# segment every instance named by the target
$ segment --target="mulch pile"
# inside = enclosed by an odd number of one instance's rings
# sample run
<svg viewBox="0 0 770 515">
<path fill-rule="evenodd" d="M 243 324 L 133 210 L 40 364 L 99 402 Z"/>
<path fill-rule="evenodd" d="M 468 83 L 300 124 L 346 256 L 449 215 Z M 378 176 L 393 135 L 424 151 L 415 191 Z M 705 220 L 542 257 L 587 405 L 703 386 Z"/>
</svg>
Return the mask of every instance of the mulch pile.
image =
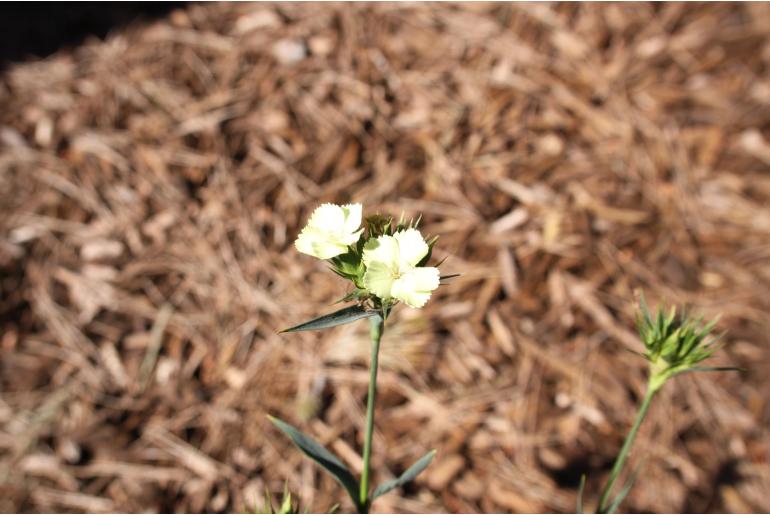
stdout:
<svg viewBox="0 0 770 515">
<path fill-rule="evenodd" d="M 393 477 L 429 449 L 438 448 L 438 458 L 416 483 L 380 499 L 375 510 L 408 512 L 573 511 L 580 474 L 587 473 L 587 504 L 593 505 L 643 392 L 646 370 L 632 322 L 639 295 L 682 305 L 719 321 L 727 345 L 713 364 L 743 366 L 744 372 L 684 375 L 665 388 L 642 429 L 631 463 L 641 474 L 623 509 L 631 511 L 770 511 L 770 340 L 770 4 L 626 4 L 195 4 L 36 62 L 15 64 L 3 73 L 0 90 L 0 511 L 244 511 L 268 488 L 277 494 L 285 481 L 310 510 L 352 509 L 341 488 L 291 446 L 264 416 L 270 412 L 305 429 L 359 471 L 368 363 L 367 323 L 356 323 L 325 332 L 278 335 L 277 330 L 331 310 L 347 287 L 320 262 L 297 253 L 291 242 L 319 202 L 363 202 L 367 211 L 424 216 L 423 232 L 441 236 L 434 255 L 447 258 L 441 273 L 462 273 L 436 293 L 424 310 L 397 308 L 384 342 L 374 453 L 375 484 Z"/>
</svg>

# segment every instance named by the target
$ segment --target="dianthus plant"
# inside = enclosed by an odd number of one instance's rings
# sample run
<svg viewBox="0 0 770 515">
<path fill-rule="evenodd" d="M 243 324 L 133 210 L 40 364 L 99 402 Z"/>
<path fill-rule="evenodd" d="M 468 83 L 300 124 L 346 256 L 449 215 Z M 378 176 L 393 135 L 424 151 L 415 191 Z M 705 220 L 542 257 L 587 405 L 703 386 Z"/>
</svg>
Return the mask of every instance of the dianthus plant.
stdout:
<svg viewBox="0 0 770 515">
<path fill-rule="evenodd" d="M 710 358 L 720 347 L 720 337 L 711 335 L 717 320 L 704 324 L 702 318 L 693 318 L 684 311 L 673 307 L 667 312 L 663 309 L 658 309 L 656 314 L 651 314 L 642 296 L 640 312 L 637 316 L 637 328 L 646 352 L 640 354 L 648 363 L 648 381 L 647 388 L 632 426 L 617 456 L 601 495 L 596 513 L 614 513 L 632 488 L 636 477 L 636 472 L 624 487 L 613 497 L 613 488 L 625 466 L 638 431 L 658 391 L 675 376 L 690 372 L 738 370 L 733 367 L 721 367 L 705 366 L 703 362 Z M 582 513 L 582 496 L 585 477 L 582 478 L 579 492 L 577 512 Z"/>
<path fill-rule="evenodd" d="M 363 454 L 363 471 L 359 482 L 340 460 L 316 441 L 296 428 L 274 417 L 268 418 L 291 439 L 296 446 L 333 476 L 348 492 L 358 512 L 367 513 L 374 499 L 412 480 L 427 467 L 435 455 L 435 451 L 430 451 L 397 478 L 370 489 L 370 464 L 374 419 L 379 348 L 386 321 L 393 307 L 400 303 L 416 308 L 422 308 L 439 285 L 442 278 L 437 267 L 427 265 L 438 237 L 425 239 L 418 229 L 419 220 L 395 222 L 390 216 L 374 215 L 362 220 L 362 206 L 358 204 L 343 205 L 323 204 L 314 211 L 295 243 L 297 250 L 303 253 L 328 262 L 333 272 L 352 283 L 352 291 L 340 301 L 355 303 L 347 307 L 282 331 L 291 332 L 325 329 L 367 318 L 371 327 L 371 357 Z"/>
</svg>

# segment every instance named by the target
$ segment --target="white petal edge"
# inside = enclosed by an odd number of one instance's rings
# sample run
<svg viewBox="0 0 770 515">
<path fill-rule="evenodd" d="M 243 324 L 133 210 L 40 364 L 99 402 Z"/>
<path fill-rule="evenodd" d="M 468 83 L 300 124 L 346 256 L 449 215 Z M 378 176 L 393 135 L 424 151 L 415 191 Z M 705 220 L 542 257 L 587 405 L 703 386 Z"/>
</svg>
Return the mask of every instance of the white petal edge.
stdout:
<svg viewBox="0 0 770 515">
<path fill-rule="evenodd" d="M 307 226 L 309 227 L 316 228 L 329 233 L 339 233 L 345 222 L 345 213 L 341 207 L 330 203 L 325 203 L 316 208 L 309 219 Z"/>
</svg>

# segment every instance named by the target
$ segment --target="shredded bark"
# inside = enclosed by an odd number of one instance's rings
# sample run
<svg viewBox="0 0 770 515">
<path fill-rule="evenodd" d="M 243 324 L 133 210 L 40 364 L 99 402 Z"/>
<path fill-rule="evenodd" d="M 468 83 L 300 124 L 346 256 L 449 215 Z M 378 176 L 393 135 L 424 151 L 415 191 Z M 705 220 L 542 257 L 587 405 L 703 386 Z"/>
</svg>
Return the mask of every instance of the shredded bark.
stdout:
<svg viewBox="0 0 770 515">
<path fill-rule="evenodd" d="M 770 444 L 768 440 L 770 369 L 770 7 L 767 3 L 725 4 L 202 4 L 188 5 L 155 22 L 133 25 L 38 61 L 9 65 L 0 83 L 0 511 L 221 512 L 251 510 L 266 488 L 277 493 L 285 482 L 310 510 L 353 509 L 341 488 L 291 446 L 264 416 L 271 413 L 303 428 L 359 472 L 367 378 L 367 326 L 362 322 L 323 332 L 280 335 L 276 331 L 333 310 L 348 288 L 319 261 L 297 253 L 291 243 L 313 209 L 322 202 L 362 202 L 368 212 L 423 214 L 423 232 L 441 236 L 434 253 L 444 274 L 459 273 L 420 310 L 397 308 L 385 332 L 373 459 L 375 484 L 392 478 L 433 447 L 437 461 L 412 485 L 378 499 L 374 509 L 384 512 L 573 512 L 580 475 L 587 474 L 586 505 L 592 508 L 643 392 L 646 371 L 633 323 L 639 294 L 719 319 L 726 346 L 713 363 L 743 367 L 745 372 L 683 375 L 664 389 L 641 430 L 630 464 L 642 472 L 623 509 L 646 512 L 770 511 Z"/>
</svg>

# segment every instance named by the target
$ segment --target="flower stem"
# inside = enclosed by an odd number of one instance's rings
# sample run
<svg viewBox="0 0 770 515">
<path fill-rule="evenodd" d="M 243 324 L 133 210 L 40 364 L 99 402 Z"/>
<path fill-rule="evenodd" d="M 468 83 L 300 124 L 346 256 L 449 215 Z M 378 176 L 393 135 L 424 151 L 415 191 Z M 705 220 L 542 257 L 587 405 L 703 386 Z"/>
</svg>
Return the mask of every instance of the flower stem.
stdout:
<svg viewBox="0 0 770 515">
<path fill-rule="evenodd" d="M 636 416 L 635 422 L 627 436 L 612 468 L 609 479 L 603 490 L 597 511 L 599 513 L 607 513 L 609 499 L 612 489 L 624 466 L 631 448 L 635 439 L 639 428 L 647 413 L 654 395 L 663 384 L 654 375 L 649 382 L 645 396 Z"/>
<path fill-rule="evenodd" d="M 360 512 L 367 513 L 369 508 L 369 480 L 371 449 L 374 425 L 374 415 L 376 399 L 376 385 L 378 366 L 378 358 L 381 338 L 384 331 L 384 322 L 381 316 L 377 315 L 370 318 L 371 326 L 371 352 L 370 375 L 368 390 L 365 437 L 363 455 L 363 469 L 360 486 L 359 506 L 358 507 Z"/>
</svg>

